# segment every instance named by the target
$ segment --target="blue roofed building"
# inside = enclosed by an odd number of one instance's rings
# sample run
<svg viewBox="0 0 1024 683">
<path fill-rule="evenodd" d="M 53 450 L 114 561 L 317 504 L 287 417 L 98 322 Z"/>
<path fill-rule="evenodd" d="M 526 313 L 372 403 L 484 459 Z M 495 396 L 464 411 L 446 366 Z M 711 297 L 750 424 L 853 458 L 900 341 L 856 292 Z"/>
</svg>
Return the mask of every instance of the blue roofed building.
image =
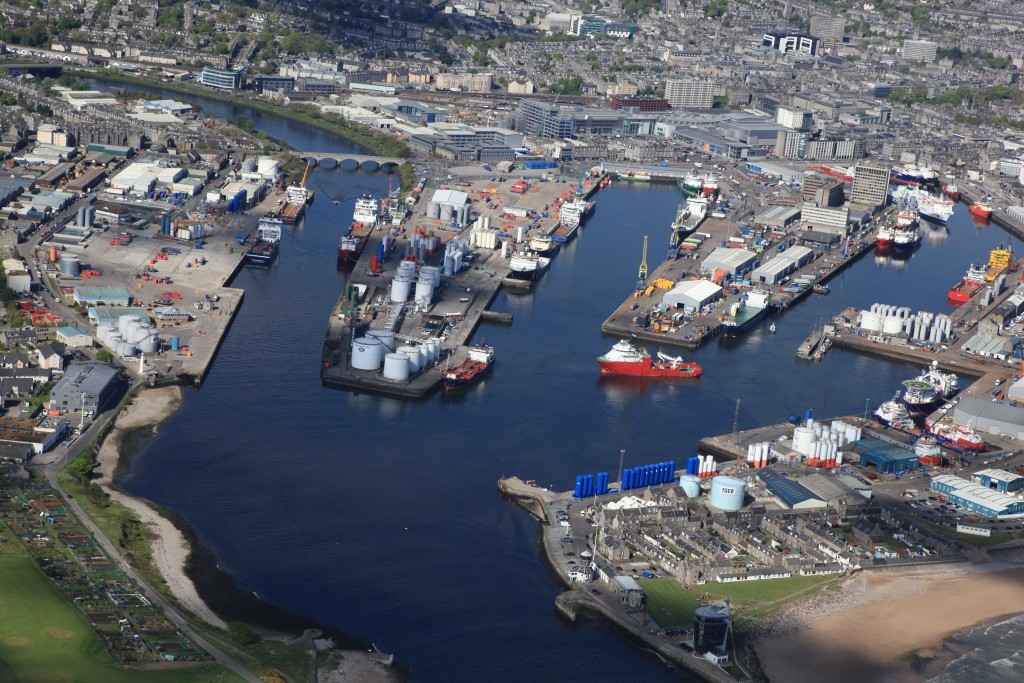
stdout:
<svg viewBox="0 0 1024 683">
<path fill-rule="evenodd" d="M 827 506 L 826 501 L 814 494 L 811 490 L 792 479 L 784 476 L 774 470 L 765 468 L 757 471 L 758 476 L 765 484 L 768 491 L 778 499 L 782 504 L 791 509 L 806 509 L 823 508 Z"/>
<path fill-rule="evenodd" d="M 865 438 L 849 443 L 847 448 L 858 457 L 860 466 L 865 467 L 874 466 L 880 474 L 897 474 L 918 468 L 920 465 L 918 456 L 913 452 L 901 447 L 873 438 Z"/>
<path fill-rule="evenodd" d="M 971 481 L 987 488 L 1001 493 L 1010 494 L 1021 491 L 1024 487 L 1024 476 L 1003 470 L 993 469 L 985 469 L 971 474 Z"/>
<path fill-rule="evenodd" d="M 931 478 L 930 489 L 945 496 L 952 503 L 975 513 L 991 517 L 997 517 L 1024 514 L 1024 500 L 1020 499 L 953 475 L 939 475 Z"/>
</svg>

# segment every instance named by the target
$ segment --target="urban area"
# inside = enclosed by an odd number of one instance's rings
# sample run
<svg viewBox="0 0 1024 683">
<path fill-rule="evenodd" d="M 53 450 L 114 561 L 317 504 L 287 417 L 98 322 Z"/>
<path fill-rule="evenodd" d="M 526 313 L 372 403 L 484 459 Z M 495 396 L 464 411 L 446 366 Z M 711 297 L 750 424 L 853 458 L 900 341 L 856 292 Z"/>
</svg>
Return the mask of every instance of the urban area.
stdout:
<svg viewBox="0 0 1024 683">
<path fill-rule="evenodd" d="M 963 257 L 963 280 L 949 283 L 949 308 L 915 312 L 898 298 L 834 312 L 793 353 L 811 362 L 838 348 L 921 366 L 888 400 L 857 415 L 793 415 L 784 423 L 703 436 L 693 458 L 578 475 L 574 487 L 541 487 L 526 474 L 499 480 L 500 495 L 532 512 L 543 526 L 541 552 L 565 588 L 555 606 L 567 620 L 592 615 L 615 624 L 666 661 L 706 681 L 788 680 L 759 659 L 758 645 L 800 605 L 824 601 L 857 577 L 906 570 L 927 574 L 984 562 L 994 550 L 1020 548 L 1024 539 L 1024 262 L 1009 241 L 1024 238 L 1023 7 L 1010 0 L 857 3 L 843 0 L 616 0 L 323 3 L 86 0 L 55 3 L 6 0 L 0 4 L 0 248 L 4 321 L 0 336 L 1 565 L 40 600 L 83 616 L 98 650 L 122 671 L 163 662 L 199 680 L 294 680 L 338 665 L 328 641 L 310 637 L 304 669 L 274 660 L 245 625 L 206 623 L 166 584 L 145 552 L 146 526 L 130 513 L 111 515 L 108 492 L 93 482 L 97 454 L 117 415 L 149 387 L 203 383 L 245 294 L 231 282 L 243 267 L 270 267 L 313 201 L 354 205 L 338 235 L 337 267 L 348 275 L 333 309 L 321 311 L 326 331 L 322 357 L 308 359 L 325 386 L 409 400 L 471 389 L 489 374 L 502 350 L 472 342 L 480 321 L 515 325 L 511 314 L 489 310 L 500 291 L 529 292 L 601 207 L 602 192 L 614 184 L 668 184 L 679 191 L 675 221 L 646 227 L 642 242 L 626 245 L 638 265 L 636 287 L 605 307 L 610 350 L 597 359 L 601 375 L 697 378 L 701 365 L 644 345 L 690 354 L 713 338 L 776 330 L 773 314 L 830 292 L 829 281 L 868 253 L 906 255 L 943 232 L 955 210 L 1006 231 L 1007 246 Z M 230 120 L 205 113 L 190 97 L 211 98 L 336 132 L 362 149 L 360 154 L 294 149 L 243 116 Z M 334 168 L 388 173 L 387 193 L 331 197 L 310 179 Z M 27 639 L 18 629 L 34 618 L 32 603 L 0 597 L 22 626 L 0 627 L 0 659 Z M 403 675 L 373 652 L 363 672 L 385 681 Z"/>
</svg>

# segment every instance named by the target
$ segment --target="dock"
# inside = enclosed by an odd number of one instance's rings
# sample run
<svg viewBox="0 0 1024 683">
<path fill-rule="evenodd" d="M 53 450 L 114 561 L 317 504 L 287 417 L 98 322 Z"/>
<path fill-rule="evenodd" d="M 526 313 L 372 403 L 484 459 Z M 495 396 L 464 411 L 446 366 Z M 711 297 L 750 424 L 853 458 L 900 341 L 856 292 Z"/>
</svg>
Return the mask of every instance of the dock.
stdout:
<svg viewBox="0 0 1024 683">
<path fill-rule="evenodd" d="M 552 236 L 559 228 L 557 209 L 560 202 L 577 195 L 588 198 L 601 187 L 604 176 L 588 178 L 579 187 L 580 179 L 552 175 L 522 177 L 513 173 L 481 178 L 477 172 L 460 176 L 454 168 L 455 178 L 438 189 L 461 191 L 469 195 L 471 219 L 465 227 L 427 217 L 429 197 L 423 197 L 401 226 L 378 226 L 369 237 L 347 282 L 359 292 L 357 305 L 352 306 L 351 295 L 342 292 L 330 315 L 323 348 L 321 378 L 324 385 L 341 389 L 418 400 L 439 389 L 449 368 L 458 367 L 468 356 L 468 349 L 481 321 L 509 325 L 514 321 L 510 313 L 489 310 L 500 289 L 527 293 L 548 268 L 557 267 L 557 244 L 531 281 L 512 277 L 511 262 L 513 255 L 528 256 L 531 238 Z M 381 367 L 374 370 L 353 368 L 352 348 L 355 340 L 375 331 L 393 332 L 396 345 L 417 347 L 436 341 L 440 346 L 439 356 L 425 367 L 411 372 L 408 379 L 387 379 Z M 392 302 L 391 287 L 401 262 L 414 260 L 418 267 L 444 265 L 445 242 L 468 245 L 456 273 L 440 275 L 428 306 L 416 301 Z M 428 253 L 416 253 L 417 234 L 434 246 Z M 580 227 L 560 237 L 574 240 L 585 228 Z M 480 230 L 491 230 L 490 239 L 480 237 Z M 389 244 L 381 260 L 381 247 Z"/>
</svg>

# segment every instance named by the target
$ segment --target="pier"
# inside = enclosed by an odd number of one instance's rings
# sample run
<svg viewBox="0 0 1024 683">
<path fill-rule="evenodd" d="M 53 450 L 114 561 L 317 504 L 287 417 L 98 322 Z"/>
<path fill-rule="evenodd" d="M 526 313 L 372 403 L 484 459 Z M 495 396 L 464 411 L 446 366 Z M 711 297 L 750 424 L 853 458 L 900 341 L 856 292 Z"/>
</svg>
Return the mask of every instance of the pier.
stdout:
<svg viewBox="0 0 1024 683">
<path fill-rule="evenodd" d="M 547 177 L 522 179 L 512 173 L 480 178 L 476 168 L 474 173 L 456 177 L 439 189 L 467 193 L 472 220 L 464 227 L 428 217 L 429 196 L 422 197 L 401 226 L 377 226 L 366 242 L 347 282 L 359 292 L 357 305 L 343 292 L 331 312 L 323 348 L 321 379 L 326 386 L 409 399 L 421 399 L 439 388 L 448 370 L 459 366 L 468 356 L 466 345 L 471 343 L 481 321 L 512 325 L 512 314 L 489 310 L 499 290 L 530 291 L 534 281 L 512 277 L 511 257 L 536 253 L 530 246 L 534 238 L 546 238 L 559 228 L 558 203 L 577 196 L 588 198 L 601 186 L 604 176 L 588 178 L 578 187 L 579 179 L 556 176 L 553 168 Z M 369 371 L 353 367 L 352 350 L 355 340 L 374 330 L 393 332 L 397 346 L 418 346 L 434 340 L 440 343 L 440 356 L 404 380 L 386 378 L 381 368 Z M 455 239 L 469 245 L 456 273 L 442 275 L 428 306 L 413 301 L 391 302 L 391 286 L 401 261 L 413 260 L 421 267 L 444 262 L 444 244 Z M 563 242 L 556 240 L 540 260 L 534 279 L 542 278 L 546 269 L 557 266 L 557 252 Z M 436 246 L 425 254 L 412 254 L 414 237 L 419 234 Z M 582 226 L 564 238 L 573 239 L 584 230 Z M 381 247 L 387 240 L 388 246 L 381 260 Z M 480 237 L 480 230 L 490 230 L 490 236 Z"/>
</svg>

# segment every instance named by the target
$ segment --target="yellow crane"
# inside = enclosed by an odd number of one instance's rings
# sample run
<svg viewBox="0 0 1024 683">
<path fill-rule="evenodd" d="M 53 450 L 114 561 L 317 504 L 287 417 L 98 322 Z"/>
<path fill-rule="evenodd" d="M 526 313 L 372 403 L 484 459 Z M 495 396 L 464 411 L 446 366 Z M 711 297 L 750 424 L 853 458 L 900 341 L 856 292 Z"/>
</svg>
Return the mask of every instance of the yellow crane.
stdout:
<svg viewBox="0 0 1024 683">
<path fill-rule="evenodd" d="M 648 275 L 647 253 L 648 243 L 648 235 L 644 236 L 643 244 L 642 259 L 639 268 L 638 275 L 637 290 L 641 290 L 645 288 Z"/>
<path fill-rule="evenodd" d="M 299 185 L 304 188 L 308 177 L 311 166 L 311 161 L 307 161 L 307 165 Z"/>
</svg>

